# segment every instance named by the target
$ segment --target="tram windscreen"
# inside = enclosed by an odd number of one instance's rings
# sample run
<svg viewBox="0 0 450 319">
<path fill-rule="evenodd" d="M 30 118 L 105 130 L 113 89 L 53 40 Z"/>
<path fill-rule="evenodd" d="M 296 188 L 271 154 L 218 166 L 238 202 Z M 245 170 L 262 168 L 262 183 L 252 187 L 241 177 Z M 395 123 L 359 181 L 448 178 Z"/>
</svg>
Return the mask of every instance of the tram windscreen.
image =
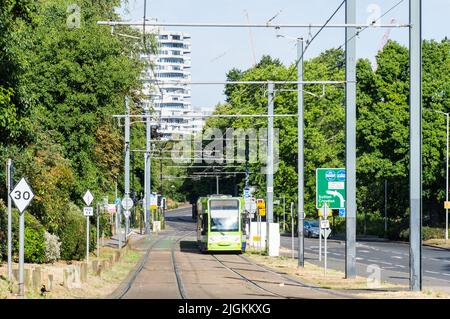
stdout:
<svg viewBox="0 0 450 319">
<path fill-rule="evenodd" d="M 209 204 L 210 210 L 210 216 L 211 220 L 210 229 L 213 232 L 235 231 L 239 231 L 239 200 L 211 200 Z"/>
</svg>

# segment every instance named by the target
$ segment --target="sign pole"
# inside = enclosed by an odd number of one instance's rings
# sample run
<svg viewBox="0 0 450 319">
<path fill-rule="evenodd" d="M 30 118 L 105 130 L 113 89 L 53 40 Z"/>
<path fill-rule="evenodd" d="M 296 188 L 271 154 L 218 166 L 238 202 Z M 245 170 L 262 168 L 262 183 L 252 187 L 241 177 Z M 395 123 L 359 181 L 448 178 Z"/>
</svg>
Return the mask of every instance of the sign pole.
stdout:
<svg viewBox="0 0 450 319">
<path fill-rule="evenodd" d="M 449 189 L 449 113 L 446 113 L 446 140 L 446 200 L 448 203 L 449 197 L 448 199 Z M 448 208 L 446 208 L 446 223 L 445 240 L 448 241 Z"/>
<path fill-rule="evenodd" d="M 324 229 L 324 265 L 325 275 L 327 272 L 327 238 L 326 229 Z M 326 220 L 328 216 L 328 210 L 325 202 L 324 207 L 324 216 Z M 321 233 L 320 231 L 320 235 L 321 237 Z"/>
<path fill-rule="evenodd" d="M 19 295 L 22 299 L 24 296 L 24 226 L 25 222 L 24 213 L 21 213 L 19 219 Z"/>
<path fill-rule="evenodd" d="M 99 231 L 99 226 L 100 212 L 100 208 L 98 203 L 97 205 L 97 245 L 96 243 L 97 249 L 97 258 L 100 254 L 99 247 L 99 236 L 100 238 Z"/>
<path fill-rule="evenodd" d="M 89 216 L 86 216 L 86 262 L 89 262 Z"/>
<path fill-rule="evenodd" d="M 293 210 L 294 204 L 295 203 L 291 202 L 291 211 L 290 209 L 291 215 L 291 243 L 292 259 L 296 258 L 295 257 L 294 250 L 294 217 L 293 213 L 294 209 Z"/>
<path fill-rule="evenodd" d="M 12 280 L 12 206 L 10 194 L 11 190 L 12 178 L 11 170 L 12 166 L 12 160 L 8 158 L 7 163 L 7 187 L 8 197 L 7 201 L 8 217 L 8 244 L 7 242 L 8 248 L 8 280 Z"/>
</svg>

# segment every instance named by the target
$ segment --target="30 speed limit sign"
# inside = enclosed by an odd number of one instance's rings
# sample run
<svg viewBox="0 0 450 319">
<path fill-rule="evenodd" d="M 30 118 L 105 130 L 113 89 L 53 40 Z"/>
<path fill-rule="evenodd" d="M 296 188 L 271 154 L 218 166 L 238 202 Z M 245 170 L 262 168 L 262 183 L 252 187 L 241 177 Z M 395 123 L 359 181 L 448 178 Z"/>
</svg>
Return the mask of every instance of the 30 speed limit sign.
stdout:
<svg viewBox="0 0 450 319">
<path fill-rule="evenodd" d="M 10 196 L 20 213 L 22 213 L 31 202 L 34 196 L 34 194 L 31 188 L 25 179 L 26 178 L 22 178 L 13 189 L 10 194 Z"/>
</svg>

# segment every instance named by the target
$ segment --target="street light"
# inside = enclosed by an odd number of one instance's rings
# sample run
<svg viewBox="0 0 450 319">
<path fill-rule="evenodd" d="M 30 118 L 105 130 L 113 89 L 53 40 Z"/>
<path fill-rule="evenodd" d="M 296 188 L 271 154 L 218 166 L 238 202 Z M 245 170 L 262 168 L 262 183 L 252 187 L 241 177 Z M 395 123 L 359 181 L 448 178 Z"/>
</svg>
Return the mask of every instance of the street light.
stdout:
<svg viewBox="0 0 450 319">
<path fill-rule="evenodd" d="M 441 114 L 446 116 L 446 193 L 445 191 L 446 197 L 446 202 L 450 201 L 449 200 L 449 113 L 444 112 L 436 110 L 428 109 L 424 109 L 426 110 Z M 445 207 L 446 213 L 446 221 L 445 236 L 445 240 L 448 241 L 448 213 L 447 202 L 446 204 L 446 209 Z"/>
</svg>

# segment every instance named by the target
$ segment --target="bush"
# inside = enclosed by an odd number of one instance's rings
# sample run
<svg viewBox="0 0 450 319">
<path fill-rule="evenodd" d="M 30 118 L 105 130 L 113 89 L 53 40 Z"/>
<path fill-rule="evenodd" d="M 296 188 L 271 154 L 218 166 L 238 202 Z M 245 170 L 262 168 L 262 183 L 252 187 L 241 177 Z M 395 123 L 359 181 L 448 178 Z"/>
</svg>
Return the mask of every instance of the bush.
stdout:
<svg viewBox="0 0 450 319">
<path fill-rule="evenodd" d="M 45 260 L 45 249 L 44 232 L 43 228 L 37 230 L 31 227 L 25 227 L 24 236 L 25 234 L 24 249 L 24 256 L 25 262 L 30 263 L 43 263 Z"/>
<path fill-rule="evenodd" d="M 65 215 L 65 223 L 60 229 L 58 234 L 61 241 L 60 253 L 62 260 L 80 260 L 84 258 L 86 253 L 86 220 L 79 208 L 73 204 L 69 204 L 69 209 Z M 90 227 L 90 251 L 93 251 L 96 247 L 96 231 L 95 227 Z"/>
<path fill-rule="evenodd" d="M 422 240 L 438 239 L 442 239 L 445 238 L 445 230 L 440 228 L 434 228 L 426 226 L 422 228 Z M 407 241 L 409 240 L 409 228 L 405 229 L 400 232 L 400 239 Z"/>
<path fill-rule="evenodd" d="M 50 262 L 52 263 L 56 261 L 60 258 L 60 249 L 61 243 L 58 236 L 45 232 L 44 236 L 45 240 L 45 262 Z"/>
</svg>

